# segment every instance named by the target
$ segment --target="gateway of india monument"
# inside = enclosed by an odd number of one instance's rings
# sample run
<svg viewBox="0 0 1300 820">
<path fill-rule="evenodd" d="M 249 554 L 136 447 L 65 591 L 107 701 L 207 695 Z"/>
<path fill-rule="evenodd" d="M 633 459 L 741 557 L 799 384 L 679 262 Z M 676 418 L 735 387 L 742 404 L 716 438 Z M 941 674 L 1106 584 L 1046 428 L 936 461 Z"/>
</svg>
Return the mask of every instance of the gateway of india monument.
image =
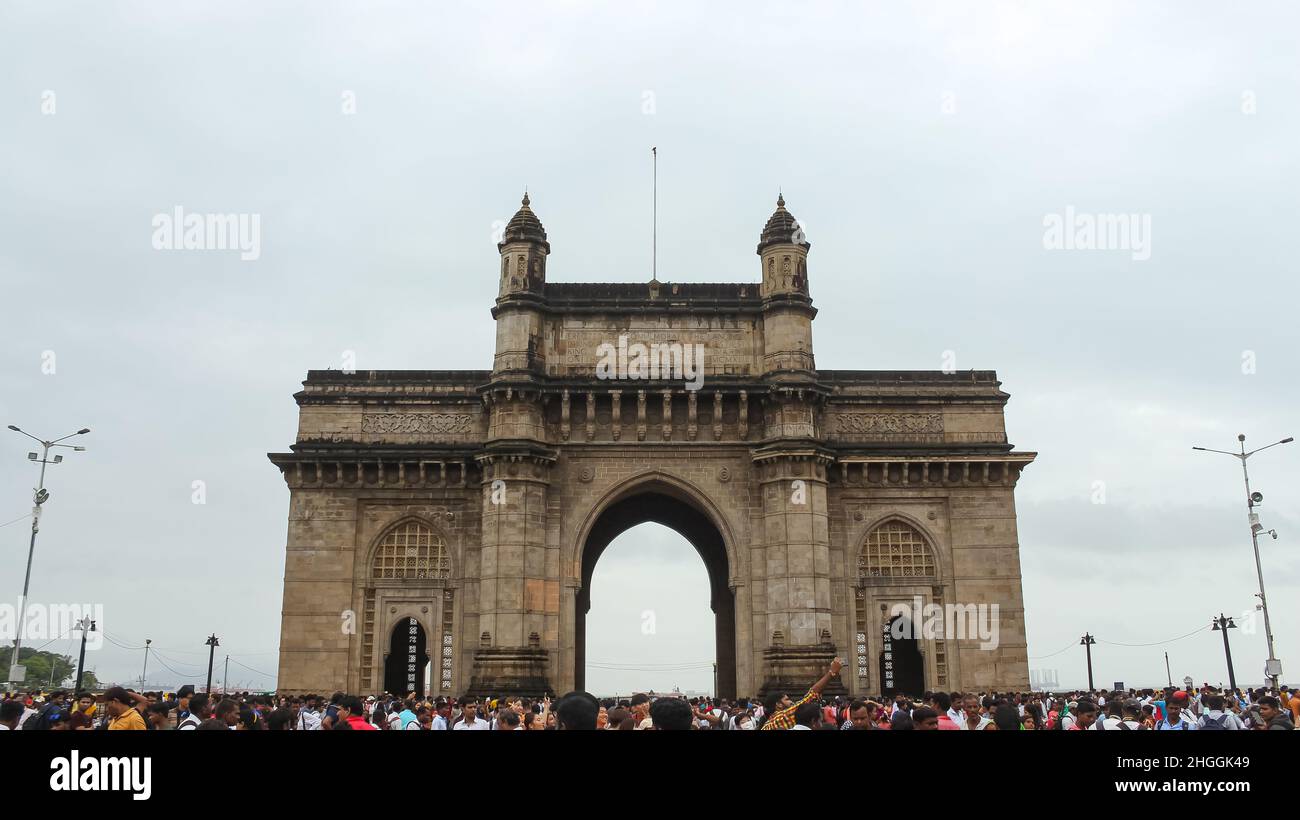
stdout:
<svg viewBox="0 0 1300 820">
<path fill-rule="evenodd" d="M 500 238 L 494 355 L 485 370 L 311 370 L 296 395 L 300 426 L 289 452 L 269 454 L 290 489 L 278 679 L 283 693 L 539 694 L 584 689 L 585 638 L 594 566 L 615 536 L 646 521 L 675 529 L 696 548 L 707 566 L 715 621 L 718 696 L 756 696 L 775 688 L 801 694 L 837 654 L 847 662 L 827 694 L 875 695 L 930 690 L 1029 689 L 1014 489 L 1034 453 L 1013 450 L 1004 427 L 1005 394 L 994 372 L 818 370 L 814 356 L 809 244 L 782 198 L 758 237 L 758 282 L 581 284 L 551 281 L 548 235 L 526 196 Z M 969 629 L 976 611 L 996 613 L 994 646 Z M 924 628 L 922 613 L 939 613 L 936 628 Z"/>
</svg>

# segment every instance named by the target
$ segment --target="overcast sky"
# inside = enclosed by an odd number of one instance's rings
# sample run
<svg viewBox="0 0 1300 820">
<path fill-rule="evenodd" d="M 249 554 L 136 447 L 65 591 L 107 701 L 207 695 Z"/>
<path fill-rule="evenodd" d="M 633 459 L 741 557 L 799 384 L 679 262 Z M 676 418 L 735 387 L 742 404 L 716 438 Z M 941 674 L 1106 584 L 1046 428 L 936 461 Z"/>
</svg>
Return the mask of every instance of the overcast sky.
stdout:
<svg viewBox="0 0 1300 820">
<path fill-rule="evenodd" d="M 498 262 L 491 231 L 514 212 L 525 184 L 552 240 L 552 281 L 646 281 L 650 262 L 649 146 L 659 146 L 659 278 L 668 281 L 758 281 L 755 243 L 780 188 L 814 244 L 809 261 L 817 365 L 827 369 L 940 369 L 949 350 L 958 368 L 996 369 L 1006 390 L 1009 440 L 1040 455 L 1017 487 L 1031 670 L 1056 670 L 1062 686 L 1086 683 L 1080 635 L 1092 631 L 1099 683 L 1163 684 L 1167 648 L 1174 679 L 1225 680 L 1221 641 L 1209 630 L 1165 646 L 1131 647 L 1186 635 L 1221 611 L 1239 617 L 1253 607 L 1256 584 L 1238 463 L 1191 447 L 1233 448 L 1240 431 L 1256 446 L 1300 432 L 1295 229 L 1300 131 L 1299 11 L 1290 3 L 991 2 L 834 4 L 562 3 L 4 3 L 0 21 L 0 419 L 51 437 L 88 425 L 87 448 L 48 472 L 49 501 L 33 569 L 33 601 L 103 603 L 108 636 L 131 648 L 151 638 L 177 674 L 151 667 L 151 686 L 201 678 L 209 632 L 232 654 L 231 684 L 270 686 L 276 665 L 288 491 L 264 453 L 287 450 L 297 427 L 293 394 L 309 368 L 339 367 L 347 350 L 361 369 L 488 369 Z M 713 661 L 704 563 L 677 535 L 649 525 L 624 535 L 597 568 L 588 657 L 612 664 L 656 666 Z M 1280 535 L 1261 544 L 1280 658 L 1300 681 L 1300 448 L 1292 444 L 1251 460 L 1265 525 Z M 261 255 L 154 250 L 152 218 L 179 205 L 190 212 L 259 214 Z M 1072 208 L 1087 214 L 1136 214 L 1150 219 L 1150 252 L 1045 249 L 1044 219 Z M 0 430 L 0 524 L 27 513 L 36 476 L 25 438 Z M 633 676 L 590 670 L 589 688 L 709 688 L 710 669 Z M 28 521 L 0 527 L 0 588 L 16 602 L 26 557 Z M 108 645 L 87 662 L 104 680 L 138 677 L 144 653 Z M 1239 680 L 1262 680 L 1263 627 L 1232 633 Z M 658 613 L 655 638 L 643 639 L 641 614 Z M 191 503 L 194 480 L 206 482 L 206 505 Z"/>
</svg>

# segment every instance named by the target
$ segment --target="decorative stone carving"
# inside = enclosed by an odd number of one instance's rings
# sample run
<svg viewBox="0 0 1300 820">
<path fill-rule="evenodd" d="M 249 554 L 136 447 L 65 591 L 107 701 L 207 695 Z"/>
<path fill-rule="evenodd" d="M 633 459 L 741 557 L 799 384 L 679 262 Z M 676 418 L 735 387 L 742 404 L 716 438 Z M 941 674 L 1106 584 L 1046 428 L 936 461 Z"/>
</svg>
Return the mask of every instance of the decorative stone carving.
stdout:
<svg viewBox="0 0 1300 820">
<path fill-rule="evenodd" d="M 464 434 L 472 431 L 474 415 L 467 413 L 454 414 L 438 413 L 389 413 L 363 416 L 362 425 L 362 433 L 385 434 Z"/>
<path fill-rule="evenodd" d="M 889 414 L 871 413 L 840 413 L 835 416 L 836 432 L 840 434 L 890 434 L 943 433 L 942 413 L 893 413 Z"/>
</svg>

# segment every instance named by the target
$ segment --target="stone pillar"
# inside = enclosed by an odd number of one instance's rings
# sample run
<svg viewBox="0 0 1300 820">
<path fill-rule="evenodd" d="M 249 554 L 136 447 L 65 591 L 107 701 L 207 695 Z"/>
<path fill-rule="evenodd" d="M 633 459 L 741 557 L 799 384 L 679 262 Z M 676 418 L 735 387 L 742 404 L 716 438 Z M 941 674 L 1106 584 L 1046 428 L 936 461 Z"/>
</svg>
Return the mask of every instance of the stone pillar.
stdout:
<svg viewBox="0 0 1300 820">
<path fill-rule="evenodd" d="M 762 694 L 772 690 L 803 691 L 822 674 L 836 652 L 832 638 L 831 568 L 827 508 L 827 465 L 830 459 L 821 453 L 810 450 L 757 457 L 761 459 L 766 595 L 766 634 L 759 638 L 765 644 Z M 834 680 L 826 692 L 844 691 L 842 683 Z"/>
<path fill-rule="evenodd" d="M 359 573 L 353 562 L 366 560 L 365 549 L 356 549 L 356 499 L 346 490 L 301 488 L 296 465 L 282 468 L 291 488 L 289 521 L 286 546 L 278 684 L 283 691 L 296 694 L 331 691 L 345 683 L 356 692 L 361 680 L 355 658 L 359 655 L 363 635 L 359 622 L 355 635 L 340 628 L 340 613 L 351 611 L 364 616 L 364 597 L 353 595 L 353 578 Z"/>
<path fill-rule="evenodd" d="M 547 673 L 548 655 L 540 636 L 557 633 L 560 611 L 558 580 L 548 578 L 546 556 L 547 506 L 551 461 L 542 455 L 514 453 L 480 455 L 484 468 L 479 583 L 479 646 L 474 655 L 473 673 L 468 692 L 475 695 L 506 694 L 536 697 L 551 691 Z"/>
</svg>

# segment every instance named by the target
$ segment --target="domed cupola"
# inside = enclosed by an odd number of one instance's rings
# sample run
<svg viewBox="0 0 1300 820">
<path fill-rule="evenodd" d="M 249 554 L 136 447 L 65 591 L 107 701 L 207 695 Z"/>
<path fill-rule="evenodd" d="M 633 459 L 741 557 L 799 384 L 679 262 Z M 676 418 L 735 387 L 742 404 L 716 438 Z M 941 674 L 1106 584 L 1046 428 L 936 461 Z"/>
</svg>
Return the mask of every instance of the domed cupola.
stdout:
<svg viewBox="0 0 1300 820">
<path fill-rule="evenodd" d="M 546 272 L 546 258 L 551 251 L 546 232 L 540 220 L 530 207 L 530 199 L 526 191 L 520 208 L 505 226 L 498 248 L 502 259 L 501 266 L 499 295 L 503 297 L 522 293 L 540 294 L 544 288 Z"/>
<path fill-rule="evenodd" d="M 499 244 L 499 251 L 512 242 L 527 242 L 541 244 L 549 253 L 549 246 L 546 232 L 540 220 L 531 209 L 529 196 L 525 192 L 520 208 L 506 225 L 502 240 Z"/>
<path fill-rule="evenodd" d="M 802 246 L 805 250 L 809 249 L 810 245 L 797 219 L 786 209 L 783 195 L 779 194 L 777 202 L 777 209 L 768 220 L 761 234 L 757 251 L 760 255 L 766 247 L 779 244 Z"/>
<path fill-rule="evenodd" d="M 783 295 L 795 295 L 806 297 L 808 293 L 807 268 L 807 255 L 811 246 L 799 221 L 786 209 L 783 195 L 779 194 L 776 211 L 771 215 L 763 229 L 757 249 L 762 261 L 763 281 L 760 291 L 764 297 Z"/>
</svg>

